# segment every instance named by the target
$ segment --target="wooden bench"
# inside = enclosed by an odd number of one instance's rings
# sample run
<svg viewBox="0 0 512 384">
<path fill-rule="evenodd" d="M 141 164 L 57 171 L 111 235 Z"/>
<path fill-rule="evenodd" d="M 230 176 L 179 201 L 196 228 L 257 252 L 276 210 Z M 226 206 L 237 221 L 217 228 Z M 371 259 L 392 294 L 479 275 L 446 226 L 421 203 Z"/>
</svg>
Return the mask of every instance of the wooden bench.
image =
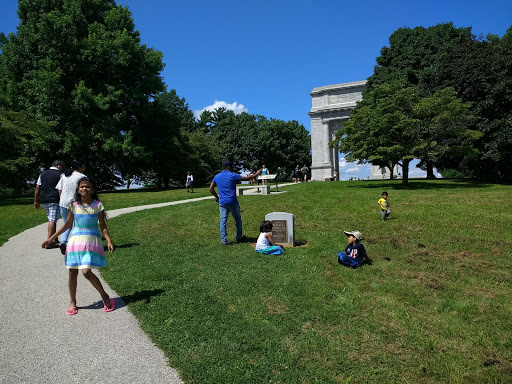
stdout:
<svg viewBox="0 0 512 384">
<path fill-rule="evenodd" d="M 260 193 L 263 195 L 269 195 L 270 193 L 270 185 L 264 185 L 254 186 L 248 185 L 245 185 L 241 186 L 237 186 L 236 189 L 236 196 L 242 196 L 243 194 L 244 189 L 257 189 L 259 194 Z"/>
</svg>

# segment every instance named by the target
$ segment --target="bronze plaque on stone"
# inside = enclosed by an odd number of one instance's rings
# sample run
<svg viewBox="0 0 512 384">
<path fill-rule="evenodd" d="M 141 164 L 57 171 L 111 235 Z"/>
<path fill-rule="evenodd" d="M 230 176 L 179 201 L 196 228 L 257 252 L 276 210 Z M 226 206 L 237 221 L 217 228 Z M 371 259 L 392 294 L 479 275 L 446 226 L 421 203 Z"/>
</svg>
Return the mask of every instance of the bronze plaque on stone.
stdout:
<svg viewBox="0 0 512 384">
<path fill-rule="evenodd" d="M 272 231 L 272 239 L 277 243 L 286 243 L 288 242 L 287 221 L 288 220 L 271 220 L 272 224 L 273 224 Z"/>
</svg>

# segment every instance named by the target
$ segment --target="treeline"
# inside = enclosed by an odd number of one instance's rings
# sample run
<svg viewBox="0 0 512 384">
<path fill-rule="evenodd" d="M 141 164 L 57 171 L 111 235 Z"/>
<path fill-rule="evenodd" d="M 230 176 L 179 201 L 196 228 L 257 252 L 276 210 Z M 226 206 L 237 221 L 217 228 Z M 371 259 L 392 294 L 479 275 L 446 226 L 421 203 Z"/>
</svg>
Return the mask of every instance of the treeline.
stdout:
<svg viewBox="0 0 512 384">
<path fill-rule="evenodd" d="M 237 161 L 240 167 L 248 169 L 263 164 L 290 174 L 296 162 L 309 162 L 310 141 L 307 131 L 295 121 L 286 122 L 248 114 L 234 115 L 232 111 L 219 110 L 212 114 L 207 112 L 197 121 L 184 98 L 180 98 L 174 90 L 168 92 L 161 76 L 163 68 L 162 53 L 141 43 L 139 32 L 134 29 L 134 22 L 128 8 L 116 4 L 114 0 L 88 0 L 79 2 L 63 0 L 19 1 L 18 17 L 20 21 L 16 32 L 0 38 L 0 194 L 22 193 L 37 176 L 41 168 L 47 168 L 55 158 L 59 158 L 69 163 L 75 157 L 86 159 L 88 174 L 96 179 L 101 188 L 106 189 L 135 182 L 158 187 L 167 187 L 183 183 L 187 170 L 191 170 L 199 182 L 208 181 L 219 168 L 223 159 Z M 287 144 L 278 149 L 276 143 Z"/>
<path fill-rule="evenodd" d="M 403 182 L 408 183 L 408 163 L 415 158 L 421 159 L 419 166 L 427 172 L 427 177 L 434 177 L 433 168 L 437 169 L 445 177 L 466 177 L 495 182 L 512 182 L 512 162 L 508 161 L 512 154 L 512 59 L 512 27 L 501 37 L 492 34 L 485 37 L 472 35 L 471 28 L 455 28 L 451 22 L 427 28 L 400 28 L 389 37 L 389 46 L 382 48 L 373 75 L 369 78 L 362 100 L 352 112 L 352 118 L 338 133 L 340 151 L 346 154 L 347 160 L 365 162 L 389 166 L 399 164 L 403 166 Z"/>
</svg>

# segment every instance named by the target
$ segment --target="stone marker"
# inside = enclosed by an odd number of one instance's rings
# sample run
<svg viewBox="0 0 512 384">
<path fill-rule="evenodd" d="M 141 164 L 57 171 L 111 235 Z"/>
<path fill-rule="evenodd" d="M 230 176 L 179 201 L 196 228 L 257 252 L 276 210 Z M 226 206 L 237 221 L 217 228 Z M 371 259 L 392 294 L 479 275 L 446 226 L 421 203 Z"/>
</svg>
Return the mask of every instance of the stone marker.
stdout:
<svg viewBox="0 0 512 384">
<path fill-rule="evenodd" d="M 274 241 L 278 244 L 285 246 L 294 247 L 294 215 L 290 213 L 282 212 L 273 212 L 265 215 L 265 220 L 271 221 L 273 225 L 272 232 L 272 237 Z"/>
</svg>

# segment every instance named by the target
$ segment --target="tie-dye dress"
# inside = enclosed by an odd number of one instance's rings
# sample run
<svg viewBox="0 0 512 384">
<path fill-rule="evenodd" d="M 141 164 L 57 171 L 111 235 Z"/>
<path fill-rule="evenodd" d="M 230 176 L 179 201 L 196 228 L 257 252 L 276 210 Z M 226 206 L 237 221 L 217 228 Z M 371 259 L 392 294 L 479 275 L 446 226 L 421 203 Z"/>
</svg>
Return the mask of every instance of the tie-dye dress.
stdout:
<svg viewBox="0 0 512 384">
<path fill-rule="evenodd" d="M 69 237 L 66 250 L 65 263 L 66 267 L 72 269 L 98 268 L 107 264 L 101 236 L 98 226 L 98 214 L 105 209 L 100 201 L 96 200 L 88 206 L 84 207 L 80 203 L 75 201 L 70 205 L 69 210 L 74 216 L 74 221 L 73 228 Z"/>
</svg>

